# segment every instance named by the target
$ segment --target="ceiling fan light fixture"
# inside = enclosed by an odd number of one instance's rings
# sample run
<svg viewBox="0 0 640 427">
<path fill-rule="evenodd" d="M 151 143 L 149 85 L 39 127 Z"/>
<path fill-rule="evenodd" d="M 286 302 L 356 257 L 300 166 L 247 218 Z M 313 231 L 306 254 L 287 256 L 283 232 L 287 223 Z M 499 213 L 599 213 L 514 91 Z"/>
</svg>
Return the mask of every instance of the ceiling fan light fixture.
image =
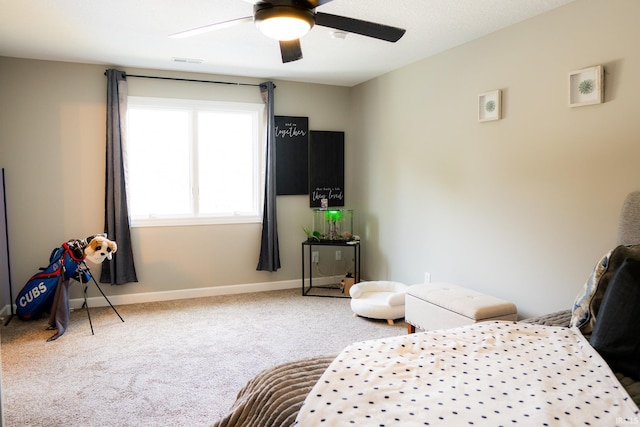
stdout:
<svg viewBox="0 0 640 427">
<path fill-rule="evenodd" d="M 305 35 L 313 26 L 315 22 L 313 12 L 307 9 L 301 9 L 294 6 L 276 6 L 260 8 L 256 6 L 254 21 L 256 25 L 262 33 L 271 38 L 282 41 L 293 40 L 298 39 Z"/>
</svg>

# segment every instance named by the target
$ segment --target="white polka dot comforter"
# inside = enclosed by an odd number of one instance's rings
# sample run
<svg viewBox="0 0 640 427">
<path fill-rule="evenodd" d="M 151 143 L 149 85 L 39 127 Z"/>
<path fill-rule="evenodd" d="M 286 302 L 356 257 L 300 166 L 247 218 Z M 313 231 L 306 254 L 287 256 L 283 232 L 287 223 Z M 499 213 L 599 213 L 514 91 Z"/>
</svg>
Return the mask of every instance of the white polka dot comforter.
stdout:
<svg viewBox="0 0 640 427">
<path fill-rule="evenodd" d="M 485 322 L 453 329 L 439 330 L 356 343 L 345 348 L 331 364 L 308 395 L 297 417 L 295 426 L 449 426 L 601 426 L 640 425 L 640 414 L 637 407 L 604 361 L 577 329 L 510 322 Z"/>
</svg>

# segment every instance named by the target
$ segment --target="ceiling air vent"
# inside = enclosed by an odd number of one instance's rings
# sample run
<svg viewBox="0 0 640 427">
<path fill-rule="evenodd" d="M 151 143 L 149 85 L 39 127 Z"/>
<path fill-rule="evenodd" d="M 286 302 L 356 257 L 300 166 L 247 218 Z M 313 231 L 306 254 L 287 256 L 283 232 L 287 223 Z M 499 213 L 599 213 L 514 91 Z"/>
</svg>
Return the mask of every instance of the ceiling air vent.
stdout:
<svg viewBox="0 0 640 427">
<path fill-rule="evenodd" d="M 203 59 L 183 58 L 173 57 L 173 60 L 174 62 L 183 63 L 198 64 L 203 63 Z"/>
</svg>

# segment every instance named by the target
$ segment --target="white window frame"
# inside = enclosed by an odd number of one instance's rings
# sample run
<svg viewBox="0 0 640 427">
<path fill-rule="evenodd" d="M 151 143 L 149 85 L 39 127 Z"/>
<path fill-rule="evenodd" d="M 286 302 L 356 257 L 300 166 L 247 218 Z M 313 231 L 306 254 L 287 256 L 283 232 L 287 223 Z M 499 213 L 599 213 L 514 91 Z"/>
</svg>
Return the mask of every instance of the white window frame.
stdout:
<svg viewBox="0 0 640 427">
<path fill-rule="evenodd" d="M 235 212 L 227 214 L 198 214 L 193 212 L 187 215 L 150 215 L 146 217 L 137 217 L 130 215 L 130 227 L 182 226 L 216 224 L 261 223 L 263 218 L 264 181 L 265 165 L 265 130 L 264 104 L 213 101 L 188 99 L 127 96 L 128 109 L 142 107 L 146 109 L 184 110 L 191 112 L 191 118 L 189 135 L 190 145 L 190 179 L 192 183 L 192 208 L 197 208 L 198 204 L 197 189 L 198 184 L 197 133 L 197 121 L 192 118 L 200 111 L 229 112 L 250 113 L 253 119 L 253 184 L 254 192 L 253 196 L 255 209 L 250 212 Z M 125 181 L 129 166 L 126 151 L 127 135 L 124 146 L 125 170 Z M 128 198 L 131 192 L 127 190 Z"/>
</svg>

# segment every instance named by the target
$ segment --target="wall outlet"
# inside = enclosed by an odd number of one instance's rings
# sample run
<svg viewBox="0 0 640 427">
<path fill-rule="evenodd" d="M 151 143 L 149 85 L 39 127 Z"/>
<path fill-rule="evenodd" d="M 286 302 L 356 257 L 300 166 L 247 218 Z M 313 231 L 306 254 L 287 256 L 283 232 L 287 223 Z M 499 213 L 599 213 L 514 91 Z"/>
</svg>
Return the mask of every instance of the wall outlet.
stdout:
<svg viewBox="0 0 640 427">
<path fill-rule="evenodd" d="M 319 263 L 319 252 L 317 251 L 313 251 L 312 254 L 312 262 L 315 263 Z"/>
<path fill-rule="evenodd" d="M 429 272 L 425 272 L 424 275 L 424 283 L 430 283 L 431 281 L 431 274 Z"/>
<path fill-rule="evenodd" d="M 335 253 L 335 260 L 341 260 L 341 252 L 340 250 L 336 250 Z"/>
</svg>

